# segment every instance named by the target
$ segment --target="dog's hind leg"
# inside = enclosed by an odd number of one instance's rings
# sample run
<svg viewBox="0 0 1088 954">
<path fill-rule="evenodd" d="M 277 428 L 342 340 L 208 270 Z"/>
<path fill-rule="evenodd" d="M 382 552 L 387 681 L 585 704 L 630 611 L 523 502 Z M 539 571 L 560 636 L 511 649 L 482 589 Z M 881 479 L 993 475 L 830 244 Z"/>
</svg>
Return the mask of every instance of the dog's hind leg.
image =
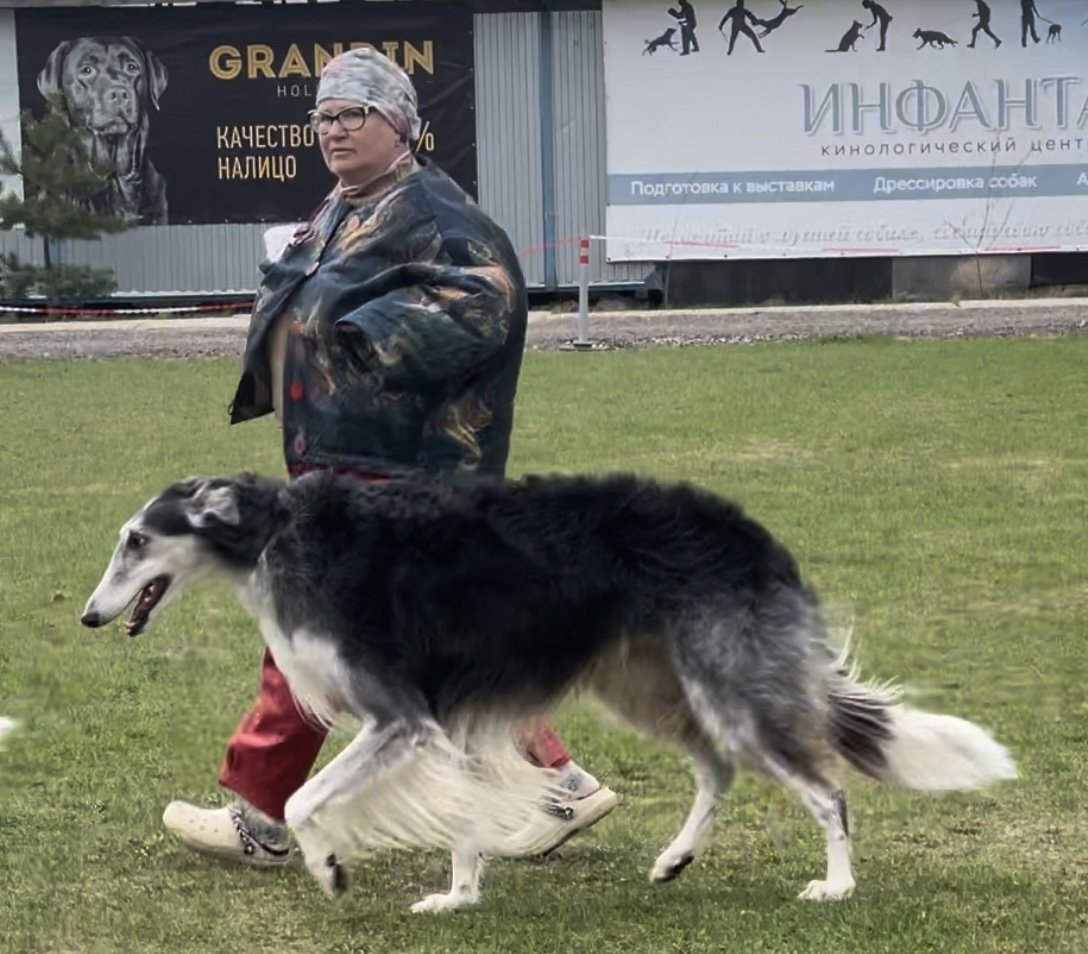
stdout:
<svg viewBox="0 0 1088 954">
<path fill-rule="evenodd" d="M 842 792 L 823 781 L 806 779 L 790 770 L 771 757 L 764 755 L 760 764 L 769 774 L 798 794 L 819 824 L 824 828 L 827 838 L 827 872 L 824 880 L 812 880 L 800 895 L 799 899 L 821 901 L 842 899 L 850 896 L 856 886 L 851 867 L 845 797 Z"/>
<path fill-rule="evenodd" d="M 706 693 L 703 687 L 685 684 L 693 701 L 693 707 L 714 737 L 729 740 L 727 748 L 740 750 L 750 758 L 755 766 L 799 795 L 803 802 L 827 834 L 827 873 L 824 881 L 813 880 L 799 896 L 805 900 L 833 900 L 849 897 L 855 886 L 850 860 L 845 797 L 842 792 L 824 780 L 818 766 L 828 761 L 829 756 L 818 736 L 806 735 L 809 726 L 799 726 L 787 736 L 779 734 L 773 726 L 758 723 L 759 713 L 753 710 L 747 718 L 740 718 L 731 726 L 721 721 L 717 712 L 705 706 Z"/>
<path fill-rule="evenodd" d="M 483 864 L 482 855 L 472 842 L 466 842 L 452 849 L 451 889 L 447 894 L 438 893 L 429 895 L 412 905 L 411 910 L 416 913 L 454 911 L 466 906 L 475 905 L 479 900 L 479 885 Z"/>
<path fill-rule="evenodd" d="M 735 772 L 732 763 L 708 752 L 693 754 L 697 791 L 694 803 L 678 835 L 656 860 L 650 876 L 654 883 L 664 883 L 675 879 L 687 866 L 691 864 L 711 833 L 714 817 L 716 796 L 731 787 Z"/>
<path fill-rule="evenodd" d="M 834 762 L 828 734 L 828 709 L 825 664 L 824 625 L 814 600 L 803 590 L 785 586 L 748 601 L 722 602 L 675 631 L 675 655 L 680 681 L 699 725 L 724 758 L 735 752 L 749 757 L 754 765 L 798 794 L 827 833 L 828 866 L 826 880 L 812 882 L 801 896 L 815 901 L 847 897 L 856 885 L 851 872 L 844 798 L 826 779 L 825 772 Z"/>
<path fill-rule="evenodd" d="M 649 736 L 671 743 L 692 755 L 697 789 L 695 800 L 679 833 L 657 859 L 651 871 L 651 882 L 662 883 L 673 880 L 692 862 L 710 834 L 713 822 L 716 796 L 730 788 L 735 770 L 727 755 L 718 751 L 699 723 L 674 668 L 667 646 L 660 636 L 645 634 L 640 637 L 629 638 L 600 660 L 584 682 L 597 701 L 627 725 Z"/>
</svg>

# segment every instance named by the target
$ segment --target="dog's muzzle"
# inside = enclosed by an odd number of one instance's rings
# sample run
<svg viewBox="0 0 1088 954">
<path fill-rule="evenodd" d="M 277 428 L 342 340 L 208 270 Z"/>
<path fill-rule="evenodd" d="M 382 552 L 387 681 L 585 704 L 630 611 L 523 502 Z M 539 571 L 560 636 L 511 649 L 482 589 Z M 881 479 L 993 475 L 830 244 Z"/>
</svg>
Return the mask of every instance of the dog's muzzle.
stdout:
<svg viewBox="0 0 1088 954">
<path fill-rule="evenodd" d="M 147 626 L 152 612 L 164 596 L 172 581 L 171 576 L 163 575 L 154 579 L 142 588 L 132 604 L 131 613 L 124 626 L 130 636 L 140 635 Z M 98 628 L 107 624 L 123 612 L 123 608 L 114 613 L 104 613 L 94 607 L 95 599 L 93 595 L 81 618 L 81 624 L 89 628 Z"/>
</svg>

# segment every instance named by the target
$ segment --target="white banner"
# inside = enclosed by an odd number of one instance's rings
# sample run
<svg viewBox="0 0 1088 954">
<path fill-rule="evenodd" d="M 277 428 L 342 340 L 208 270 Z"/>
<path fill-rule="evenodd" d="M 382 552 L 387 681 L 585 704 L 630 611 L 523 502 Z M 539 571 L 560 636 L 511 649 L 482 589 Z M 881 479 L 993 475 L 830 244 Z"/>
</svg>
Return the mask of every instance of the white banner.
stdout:
<svg viewBox="0 0 1088 954">
<path fill-rule="evenodd" d="M 607 137 L 607 256 L 611 261 L 689 259 L 914 255 L 1088 250 L 1088 2 L 1078 0 L 670 0 L 603 0 Z"/>
</svg>

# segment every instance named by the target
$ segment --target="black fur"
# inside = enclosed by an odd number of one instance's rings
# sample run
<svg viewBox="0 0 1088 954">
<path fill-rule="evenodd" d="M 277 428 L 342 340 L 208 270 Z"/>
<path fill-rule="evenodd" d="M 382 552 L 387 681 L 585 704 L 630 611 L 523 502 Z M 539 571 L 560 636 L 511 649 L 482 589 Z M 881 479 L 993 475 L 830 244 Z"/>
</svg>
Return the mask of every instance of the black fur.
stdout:
<svg viewBox="0 0 1088 954">
<path fill-rule="evenodd" d="M 796 563 L 771 535 L 734 505 L 690 486 L 666 486 L 628 476 L 530 478 L 509 486 L 477 485 L 463 487 L 402 481 L 361 486 L 353 481 L 314 474 L 287 486 L 293 521 L 278 530 L 264 554 L 270 576 L 277 580 L 277 608 L 285 632 L 302 625 L 336 635 L 352 662 L 419 690 L 429 710 L 441 719 L 473 700 L 533 706 L 558 698 L 608 643 L 627 633 L 659 632 L 687 608 L 727 599 L 756 607 L 771 589 L 803 589 Z M 220 551 L 230 527 L 208 535 Z M 247 485 L 242 498 L 262 491 Z"/>
<path fill-rule="evenodd" d="M 887 763 L 885 748 L 893 737 L 892 720 L 886 705 L 877 700 L 839 692 L 833 680 L 830 689 L 832 704 L 829 715 L 828 728 L 829 736 L 835 749 L 847 759 L 856 769 L 876 779 L 881 779 Z M 844 671 L 838 674 L 845 682 L 848 678 L 848 674 Z"/>
<path fill-rule="evenodd" d="M 285 513 L 280 495 L 285 486 L 282 482 L 247 473 L 234 478 L 194 478 L 174 484 L 161 494 L 144 512 L 143 521 L 150 528 L 166 536 L 193 534 L 208 543 L 219 558 L 232 567 L 254 566 L 271 537 L 282 528 Z M 193 527 L 185 507 L 178 503 L 194 504 L 197 493 L 226 487 L 233 488 L 241 519 L 236 526 L 218 521 L 208 526 Z"/>
<path fill-rule="evenodd" d="M 831 794 L 833 800 L 839 813 L 840 819 L 844 834 L 849 836 L 849 824 L 845 793 L 841 790 L 837 790 Z"/>
<path fill-rule="evenodd" d="M 515 716 L 539 711 L 560 699 L 617 641 L 648 634 L 705 693 L 720 718 L 749 725 L 761 750 L 799 776 L 822 782 L 824 768 L 805 728 L 822 724 L 834 748 L 864 773 L 880 777 L 891 723 L 883 703 L 838 692 L 815 593 L 802 579 L 795 559 L 765 528 L 727 500 L 686 484 L 665 485 L 628 475 L 526 478 L 517 482 L 436 483 L 401 480 L 369 484 L 318 472 L 286 485 L 246 475 L 233 482 L 242 519 L 238 526 L 214 523 L 194 531 L 237 570 L 263 562 L 282 633 L 307 629 L 335 640 L 356 679 L 355 701 L 377 719 L 434 717 L 442 724 L 474 704 Z M 822 669 L 828 675 L 828 695 L 813 694 L 809 675 Z M 197 492 L 188 482 L 168 491 L 171 500 Z"/>
</svg>

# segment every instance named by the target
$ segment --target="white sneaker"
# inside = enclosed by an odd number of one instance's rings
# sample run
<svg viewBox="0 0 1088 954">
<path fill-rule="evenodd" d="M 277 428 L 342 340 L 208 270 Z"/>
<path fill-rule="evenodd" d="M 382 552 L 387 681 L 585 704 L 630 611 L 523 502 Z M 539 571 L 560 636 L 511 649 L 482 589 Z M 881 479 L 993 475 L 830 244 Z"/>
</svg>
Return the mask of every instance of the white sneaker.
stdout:
<svg viewBox="0 0 1088 954">
<path fill-rule="evenodd" d="M 177 834 L 186 847 L 201 854 L 257 867 L 279 867 L 288 863 L 289 855 L 286 827 L 273 822 L 269 824 L 254 821 L 249 816 L 244 805 L 214 809 L 204 809 L 182 801 L 173 801 L 166 808 L 163 815 L 163 824 L 169 830 Z"/>
<path fill-rule="evenodd" d="M 525 828 L 507 841 L 505 854 L 514 857 L 544 855 L 554 850 L 578 833 L 595 824 L 609 814 L 618 805 L 618 795 L 604 786 L 592 794 L 578 799 L 552 802 L 542 807 L 537 817 Z"/>
</svg>

